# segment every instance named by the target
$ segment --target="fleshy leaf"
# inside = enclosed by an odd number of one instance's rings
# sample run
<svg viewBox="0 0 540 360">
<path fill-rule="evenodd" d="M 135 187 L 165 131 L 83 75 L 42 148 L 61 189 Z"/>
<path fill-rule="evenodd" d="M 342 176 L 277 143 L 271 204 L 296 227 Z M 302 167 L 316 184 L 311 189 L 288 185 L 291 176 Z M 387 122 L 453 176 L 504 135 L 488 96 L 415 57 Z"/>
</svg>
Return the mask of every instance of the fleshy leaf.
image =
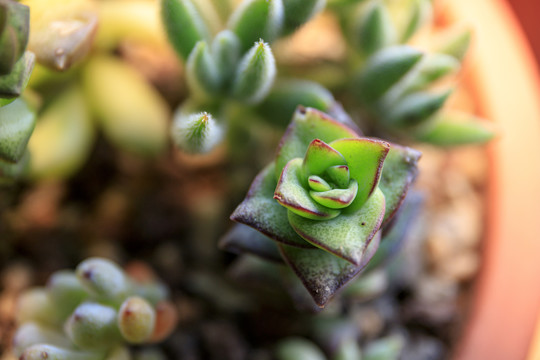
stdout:
<svg viewBox="0 0 540 360">
<path fill-rule="evenodd" d="M 339 216 L 333 219 L 324 221 L 315 221 L 297 215 L 292 212 L 288 214 L 290 224 L 299 235 L 307 241 L 314 245 L 339 257 L 355 265 L 360 265 L 367 245 L 379 229 L 385 213 L 385 199 L 381 190 L 377 189 L 365 204 L 358 211 L 352 212 L 344 212 Z"/>
<path fill-rule="evenodd" d="M 20 96 L 27 85 L 35 63 L 35 55 L 30 52 L 26 52 L 15 65 L 11 73 L 6 75 L 0 76 L 0 98 L 8 98 L 18 96 Z"/>
<path fill-rule="evenodd" d="M 327 0 L 283 0 L 285 17 L 283 28 L 284 34 L 289 34 L 295 31 L 300 26 L 309 20 L 319 12 L 324 9 Z"/>
<path fill-rule="evenodd" d="M 281 257 L 276 243 L 272 240 L 258 231 L 248 226 L 241 224 L 236 224 L 219 240 L 219 247 L 235 253 L 247 253 L 252 254 L 264 259 L 280 263 L 283 261 Z"/>
<path fill-rule="evenodd" d="M 308 183 L 310 188 L 315 191 L 327 191 L 332 189 L 330 185 L 323 179 L 320 177 L 316 175 L 310 175 L 308 179 Z"/>
<path fill-rule="evenodd" d="M 415 178 L 418 172 L 417 163 L 421 156 L 420 152 L 410 148 L 392 144 L 389 152 L 386 158 L 379 186 L 384 194 L 386 202 L 386 211 L 382 226 L 385 226 L 394 215 L 406 196 L 408 188 Z"/>
<path fill-rule="evenodd" d="M 308 108 L 298 107 L 293 117 L 293 119 L 281 141 L 277 152 L 276 161 L 275 178 L 279 179 L 283 168 L 292 158 L 303 158 L 307 148 L 314 139 L 319 139 L 327 143 L 343 138 L 355 138 L 359 136 L 358 134 L 343 124 L 332 119 L 325 114 L 313 108 Z"/>
<path fill-rule="evenodd" d="M 411 12 L 410 14 L 410 18 L 404 31 L 401 37 L 401 42 L 406 43 L 417 31 L 419 29 L 431 19 L 433 15 L 433 7 L 430 0 L 414 0 L 409 8 Z"/>
<path fill-rule="evenodd" d="M 231 80 L 237 65 L 240 58 L 240 42 L 237 36 L 231 30 L 222 30 L 213 40 L 211 47 L 211 52 L 215 61 L 216 66 L 219 72 L 220 78 L 222 79 L 223 85 L 227 86 Z"/>
<path fill-rule="evenodd" d="M 396 42 L 396 31 L 388 10 L 383 2 L 372 2 L 365 5 L 366 9 L 362 8 L 363 13 L 357 16 L 358 22 L 354 28 L 357 45 L 365 55 L 370 55 L 381 49 L 391 45 Z"/>
<path fill-rule="evenodd" d="M 36 117 L 33 111 L 31 111 L 25 102 L 21 99 L 17 99 L 11 103 L 0 108 L 0 159 L 14 163 L 19 161 L 23 156 L 29 140 L 36 123 Z"/>
<path fill-rule="evenodd" d="M 11 185 L 18 179 L 24 175 L 27 170 L 29 166 L 30 159 L 30 155 L 28 151 L 26 151 L 22 158 L 17 163 L 13 163 L 5 161 L 0 158 L 0 185 Z"/>
<path fill-rule="evenodd" d="M 176 146 L 188 153 L 207 153 L 214 149 L 223 140 L 223 133 L 222 129 L 216 122 L 211 115 L 205 112 L 192 114 L 184 114 L 180 108 L 175 114 L 171 129 L 171 135 Z"/>
<path fill-rule="evenodd" d="M 374 139 L 363 138 L 359 139 L 343 139 L 335 141 L 329 144 L 342 154 L 346 159 L 350 174 L 351 179 L 355 179 L 358 183 L 358 192 L 354 201 L 347 209 L 347 211 L 355 211 L 361 207 L 375 190 L 379 182 L 384 162 L 390 148 L 389 143 Z"/>
<path fill-rule="evenodd" d="M 368 60 L 366 64 L 363 68 L 356 83 L 360 102 L 367 104 L 371 104 L 377 100 L 409 72 L 422 57 L 423 53 L 409 46 L 393 46 L 378 52 Z"/>
<path fill-rule="evenodd" d="M 168 37 L 175 50 L 181 55 L 183 59 L 187 59 L 192 50 L 197 42 L 202 40 L 209 41 L 210 37 L 210 32 L 201 15 L 193 4 L 191 0 L 162 0 L 161 14 Z"/>
<path fill-rule="evenodd" d="M 282 0 L 245 0 L 237 7 L 231 16 L 228 26 L 240 39 L 242 46 L 242 53 L 251 47 L 254 42 L 260 39 L 269 42 L 273 41 L 279 34 L 282 28 L 284 17 L 284 10 Z"/>
<path fill-rule="evenodd" d="M 209 50 L 206 42 L 200 41 L 195 46 L 188 58 L 186 66 L 186 80 L 189 88 L 192 94 L 200 98 L 209 98 L 218 91 L 221 84 L 220 74 Z"/>
<path fill-rule="evenodd" d="M 315 201 L 324 206 L 334 209 L 339 209 L 344 208 L 348 206 L 352 203 L 356 196 L 358 189 L 358 182 L 354 179 L 350 181 L 349 189 L 334 189 L 322 192 L 314 191 L 310 191 L 310 195 Z"/>
<path fill-rule="evenodd" d="M 29 7 L 14 1 L 4 1 L 0 3 L 0 49 L 2 49 L 0 56 L 0 75 L 5 75 L 10 73 L 17 62 L 25 51 L 28 42 L 29 26 Z"/>
<path fill-rule="evenodd" d="M 446 38 L 440 41 L 442 44 L 437 50 L 438 53 L 446 54 L 452 56 L 460 61 L 464 58 L 469 48 L 472 36 L 472 33 L 470 29 L 460 29 L 458 30 L 452 30 L 450 34 L 446 34 Z"/>
<path fill-rule="evenodd" d="M 298 337 L 291 337 L 283 340 L 278 343 L 276 351 L 276 359 L 279 360 L 325 360 L 326 358 L 324 354 L 318 346 L 314 343 L 304 338 Z"/>
<path fill-rule="evenodd" d="M 458 70 L 460 66 L 460 62 L 450 55 L 440 54 L 431 54 L 426 56 L 419 66 L 418 70 L 414 77 L 411 78 L 411 82 L 407 86 L 408 92 L 422 90 L 441 78 Z"/>
<path fill-rule="evenodd" d="M 287 209 L 278 203 L 273 197 L 277 182 L 274 177 L 275 168 L 275 164 L 271 163 L 259 173 L 253 182 L 245 199 L 235 210 L 231 216 L 231 220 L 247 225 L 261 232 L 271 238 L 279 242 L 296 247 L 305 248 L 311 248 L 312 246 L 300 237 L 289 224 L 287 213 Z"/>
<path fill-rule="evenodd" d="M 329 167 L 326 169 L 326 173 L 331 180 L 340 188 L 346 188 L 350 181 L 350 176 L 349 167 L 345 165 L 338 165 L 336 166 Z"/>
<path fill-rule="evenodd" d="M 284 168 L 275 190 L 274 197 L 279 203 L 291 211 L 302 217 L 314 220 L 325 220 L 334 218 L 340 214 L 339 210 L 327 208 L 321 205 L 312 199 L 309 192 L 304 186 L 301 179 L 302 169 L 302 164 L 303 160 L 301 158 L 291 159 Z"/>
<path fill-rule="evenodd" d="M 345 159 L 339 152 L 321 140 L 315 139 L 310 144 L 307 149 L 303 162 L 302 167 L 305 175 L 322 175 L 327 168 L 340 165 L 346 165 Z"/>
</svg>

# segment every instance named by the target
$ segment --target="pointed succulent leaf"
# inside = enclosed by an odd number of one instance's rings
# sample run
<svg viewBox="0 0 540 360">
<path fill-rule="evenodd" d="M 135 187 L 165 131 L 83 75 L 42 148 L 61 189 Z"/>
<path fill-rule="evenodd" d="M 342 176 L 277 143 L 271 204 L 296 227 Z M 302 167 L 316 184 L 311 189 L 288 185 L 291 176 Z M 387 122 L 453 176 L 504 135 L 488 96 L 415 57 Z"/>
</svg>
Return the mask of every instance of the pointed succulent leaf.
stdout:
<svg viewBox="0 0 540 360">
<path fill-rule="evenodd" d="M 383 219 L 385 210 L 385 200 L 382 191 L 377 189 L 365 204 L 358 210 L 354 212 L 342 212 L 341 215 L 333 219 L 325 221 L 315 221 L 296 214 L 289 211 L 289 219 L 290 223 L 296 232 L 303 238 L 310 243 L 343 259 L 357 266 L 361 264 L 367 246 L 379 229 Z"/>
<path fill-rule="evenodd" d="M 339 152 L 321 140 L 315 139 L 309 144 L 302 164 L 303 172 L 306 176 L 313 175 L 321 175 L 328 169 L 326 168 L 342 165 L 346 165 L 346 160 Z"/>
<path fill-rule="evenodd" d="M 14 66 L 11 73 L 6 75 L 0 76 L 0 98 L 9 98 L 21 95 L 23 91 L 26 87 L 30 78 L 31 73 L 34 67 L 35 61 L 35 55 L 30 52 L 25 52 L 24 54 Z"/>
<path fill-rule="evenodd" d="M 29 140 L 34 128 L 36 121 L 35 114 L 22 99 L 17 99 L 11 103 L 0 108 L 0 159 L 14 163 L 20 161 L 24 154 Z"/>
<path fill-rule="evenodd" d="M 311 189 L 315 191 L 327 191 L 332 189 L 330 185 L 323 179 L 320 177 L 316 175 L 312 175 L 308 177 L 308 184 L 310 188 Z"/>
<path fill-rule="evenodd" d="M 274 176 L 275 172 L 275 164 L 271 163 L 259 173 L 253 182 L 246 197 L 243 202 L 239 205 L 231 216 L 231 220 L 247 225 L 261 232 L 267 236 L 279 242 L 287 244 L 295 247 L 308 248 L 313 247 L 301 238 L 293 229 L 288 222 L 287 209 L 282 206 L 273 198 L 277 183 Z"/>
<path fill-rule="evenodd" d="M 294 32 L 299 27 L 308 21 L 325 8 L 326 0 L 283 0 L 284 10 L 284 15 L 283 34 L 287 35 Z"/>
<path fill-rule="evenodd" d="M 433 6 L 430 0 L 414 0 L 409 8 L 410 14 L 409 20 L 401 36 L 401 43 L 405 43 L 424 25 L 432 19 L 433 15 Z"/>
<path fill-rule="evenodd" d="M 20 360 L 41 360 L 45 359 L 52 360 L 94 360 L 101 359 L 103 354 L 99 352 L 91 351 L 84 351 L 74 350 L 46 344 L 36 344 L 26 349 L 20 357 Z"/>
<path fill-rule="evenodd" d="M 141 297 L 133 296 L 125 300 L 119 308 L 117 321 L 122 337 L 130 343 L 136 344 L 141 343 L 149 339 L 154 329 L 156 321 L 156 312 L 150 303 Z"/>
<path fill-rule="evenodd" d="M 13 352 L 17 358 L 21 356 L 25 349 L 36 344 L 48 344 L 68 348 L 72 346 L 71 342 L 65 336 L 62 332 L 50 327 L 44 326 L 36 322 L 26 322 L 19 327 L 15 333 L 12 344 L 13 344 Z"/>
<path fill-rule="evenodd" d="M 326 191 L 321 192 L 317 191 L 310 191 L 310 196 L 318 203 L 329 208 L 336 209 L 340 209 L 344 208 L 348 206 L 352 203 L 356 196 L 358 191 L 358 185 L 357 181 L 353 179 L 347 189 L 334 189 Z"/>
<path fill-rule="evenodd" d="M 28 151 L 26 151 L 21 159 L 16 163 L 8 162 L 0 159 L 0 185 L 12 185 L 28 171 L 30 160 L 30 155 Z"/>
<path fill-rule="evenodd" d="M 210 41 L 210 32 L 203 18 L 191 0 L 161 0 L 161 14 L 163 21 L 169 40 L 179 55 L 184 59 L 188 58 L 197 41 Z"/>
<path fill-rule="evenodd" d="M 282 259 L 276 244 L 273 240 L 264 235 L 258 231 L 252 228 L 242 224 L 236 224 L 219 240 L 219 247 L 238 254 L 244 253 L 248 253 L 273 262 L 281 263 Z"/>
<path fill-rule="evenodd" d="M 184 151 L 190 153 L 208 153 L 218 145 L 222 140 L 224 135 L 222 129 L 213 118 L 211 115 L 205 112 L 194 114 L 183 114 L 180 109 L 175 114 L 171 130 L 172 137 L 175 145 Z"/>
<path fill-rule="evenodd" d="M 460 67 L 460 62 L 450 55 L 440 54 L 430 54 L 421 62 L 415 75 L 411 77 L 410 84 L 407 85 L 407 90 L 410 92 L 424 89 L 441 78 L 449 74 L 456 72 Z"/>
<path fill-rule="evenodd" d="M 362 268 L 355 266 L 349 262 L 320 249 L 301 249 L 279 244 L 279 247 L 285 260 L 300 279 L 316 303 L 320 307 L 324 307 L 338 290 L 362 270 Z"/>
<path fill-rule="evenodd" d="M 383 227 L 391 220 L 405 198 L 410 185 L 414 180 L 418 172 L 417 164 L 421 156 L 420 152 L 411 148 L 401 146 L 392 144 L 389 152 L 386 158 L 381 178 L 379 183 L 379 187 L 384 194 L 386 202 L 386 211 L 383 223 Z"/>
<path fill-rule="evenodd" d="M 470 29 L 458 29 L 460 30 L 455 30 L 445 36 L 447 37 L 441 41 L 441 45 L 435 50 L 439 53 L 446 54 L 454 57 L 459 61 L 463 60 L 467 52 L 471 42 L 472 34 Z"/>
<path fill-rule="evenodd" d="M 354 26 L 354 38 L 356 38 L 356 44 L 363 54 L 370 55 L 381 49 L 396 43 L 396 30 L 391 18 L 388 10 L 382 1 L 372 2 L 360 7 L 362 13 L 357 16 L 357 22 Z"/>
<path fill-rule="evenodd" d="M 276 356 L 277 360 L 325 360 L 326 358 L 324 354 L 314 343 L 303 338 L 288 338 L 278 343 L 276 351 Z"/>
<path fill-rule="evenodd" d="M 0 56 L 0 75 L 5 75 L 10 73 L 25 51 L 27 45 L 29 33 L 29 7 L 14 1 L 4 1 L 0 3 L 0 49 L 2 49 Z"/>
<path fill-rule="evenodd" d="M 377 100 L 408 73 L 420 60 L 423 56 L 422 52 L 408 46 L 394 46 L 380 51 L 369 59 L 359 75 L 356 85 L 360 101 L 365 104 L 372 104 Z"/>
<path fill-rule="evenodd" d="M 231 80 L 240 58 L 240 41 L 236 35 L 230 30 L 224 30 L 217 34 L 217 35 L 214 39 L 211 46 L 211 52 L 215 61 L 216 66 L 223 84 L 223 85 L 227 86 Z"/>
<path fill-rule="evenodd" d="M 440 146 L 453 146 L 471 144 L 482 144 L 487 142 L 495 137 L 496 133 L 491 125 L 485 121 L 468 114 L 453 112 L 445 112 L 437 115 L 432 124 L 428 127 L 422 130 L 419 134 L 415 136 L 417 140 Z"/>
<path fill-rule="evenodd" d="M 349 167 L 345 165 L 338 165 L 336 166 L 331 166 L 326 169 L 326 173 L 331 181 L 336 184 L 340 188 L 345 188 L 349 186 L 350 178 L 350 174 Z"/>
<path fill-rule="evenodd" d="M 386 112 L 383 116 L 383 120 L 386 126 L 400 128 L 413 127 L 422 123 L 429 119 L 442 108 L 447 99 L 453 91 L 451 90 L 442 90 L 444 91 L 432 92 L 419 92 L 404 96 L 400 101 L 391 107 L 386 108 Z"/>
<path fill-rule="evenodd" d="M 354 201 L 347 209 L 347 211 L 356 211 L 365 203 L 378 186 L 383 167 L 384 161 L 390 149 L 390 145 L 383 141 L 372 139 L 363 138 L 359 139 L 343 139 L 334 141 L 329 145 L 341 153 L 346 160 L 349 170 L 351 179 L 355 179 L 358 183 L 358 192 Z"/>
<path fill-rule="evenodd" d="M 191 93 L 196 97 L 201 98 L 209 98 L 217 93 L 222 83 L 219 70 L 209 50 L 206 42 L 200 41 L 194 47 L 188 58 L 186 66 L 186 81 Z"/>
<path fill-rule="evenodd" d="M 123 270 L 110 260 L 98 257 L 86 259 L 76 267 L 76 274 L 79 280 L 87 291 L 91 294 L 107 300 L 116 300 L 123 299 L 130 291 L 130 285 L 127 277 Z"/>
<path fill-rule="evenodd" d="M 326 220 L 334 218 L 340 214 L 339 210 L 325 207 L 321 205 L 312 198 L 308 189 L 304 187 L 302 176 L 303 171 L 302 166 L 303 159 L 299 158 L 290 160 L 284 168 L 281 176 L 279 180 L 273 197 L 283 206 L 302 217 L 313 220 Z"/>
<path fill-rule="evenodd" d="M 117 317 L 117 313 L 115 309 L 111 307 L 97 303 L 87 302 L 78 306 L 67 321 L 65 325 L 65 331 L 70 340 L 79 348 L 89 350 L 103 350 L 107 349 L 120 340 L 116 323 Z"/>
<path fill-rule="evenodd" d="M 279 126 L 284 127 L 289 123 L 296 109 L 299 105 L 313 108 L 323 111 L 327 111 L 331 108 L 335 101 L 331 92 L 319 84 L 308 80 L 286 79 L 278 79 L 263 102 L 257 106 L 258 113 L 269 121 Z"/>
<path fill-rule="evenodd" d="M 324 142 L 329 143 L 335 140 L 343 138 L 353 138 L 358 137 L 358 134 L 343 124 L 332 119 L 325 114 L 315 109 L 299 107 L 295 113 L 292 121 L 285 133 L 279 145 L 276 160 L 276 179 L 280 178 L 283 167 L 293 158 L 303 158 L 307 148 L 314 139 L 319 139 Z"/>
<path fill-rule="evenodd" d="M 276 67 L 275 60 L 269 45 L 263 41 L 259 41 L 244 55 L 239 64 L 234 78 L 232 91 L 235 98 L 249 104 L 254 104 L 258 103 L 264 99 L 272 87 L 276 74 Z"/>
<path fill-rule="evenodd" d="M 237 7 L 229 19 L 228 28 L 232 30 L 239 38 L 242 45 L 242 52 L 247 51 L 257 39 L 262 39 L 267 42 L 273 41 L 280 33 L 283 25 L 284 15 L 283 0 L 245 0 Z"/>
</svg>

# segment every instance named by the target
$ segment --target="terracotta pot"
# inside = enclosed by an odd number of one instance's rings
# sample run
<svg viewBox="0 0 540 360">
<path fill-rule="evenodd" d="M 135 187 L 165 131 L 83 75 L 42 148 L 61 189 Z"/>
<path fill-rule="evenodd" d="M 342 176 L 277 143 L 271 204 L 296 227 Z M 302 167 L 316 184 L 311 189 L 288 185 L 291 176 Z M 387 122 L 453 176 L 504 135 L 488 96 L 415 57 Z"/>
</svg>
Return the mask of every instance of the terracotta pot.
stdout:
<svg viewBox="0 0 540 360">
<path fill-rule="evenodd" d="M 483 265 L 476 284 L 473 304 L 461 339 L 455 353 L 454 359 L 489 360 L 540 359 L 540 353 L 532 354 L 531 345 L 540 307 L 540 81 L 533 55 L 521 29 L 506 2 L 498 0 L 450 0 L 445 4 L 451 17 L 472 26 L 474 31 L 474 42 L 470 61 L 472 81 L 482 115 L 495 121 L 501 135 L 489 147 L 490 167 L 488 193 L 486 237 L 483 246 Z"/>
</svg>

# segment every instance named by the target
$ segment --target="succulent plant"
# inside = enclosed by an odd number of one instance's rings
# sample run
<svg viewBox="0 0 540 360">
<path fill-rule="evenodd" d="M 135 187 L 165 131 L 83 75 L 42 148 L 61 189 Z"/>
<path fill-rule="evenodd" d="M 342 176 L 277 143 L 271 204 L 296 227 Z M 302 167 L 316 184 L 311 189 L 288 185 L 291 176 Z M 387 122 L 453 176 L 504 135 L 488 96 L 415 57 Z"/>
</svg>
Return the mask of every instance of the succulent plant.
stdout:
<svg viewBox="0 0 540 360">
<path fill-rule="evenodd" d="M 56 359 L 130 359 L 126 344 L 137 344 L 152 343 L 163 340 L 175 328 L 176 310 L 167 299 L 168 291 L 158 280 L 150 279 L 150 269 L 142 268 L 149 275 L 144 282 L 130 276 L 114 263 L 104 258 L 89 258 L 78 265 L 75 271 L 64 270 L 55 272 L 51 277 L 46 287 L 31 289 L 21 295 L 17 316 L 19 324 L 14 340 L 14 351 L 16 356 L 26 360 L 47 358 Z"/>
<path fill-rule="evenodd" d="M 269 250 L 276 246 L 284 260 L 296 273 L 319 306 L 324 306 L 336 292 L 363 269 L 377 250 L 380 239 L 379 230 L 389 222 L 401 204 L 416 172 L 416 164 L 420 156 L 420 152 L 371 138 L 365 138 L 346 126 L 313 109 L 299 108 L 280 143 L 275 160 L 262 171 L 254 181 L 246 198 L 231 215 L 231 219 L 252 227 L 276 242 L 270 246 L 265 237 L 253 239 L 253 243 L 265 241 L 264 249 Z M 243 245 L 231 243 L 223 246 L 238 247 Z"/>
</svg>

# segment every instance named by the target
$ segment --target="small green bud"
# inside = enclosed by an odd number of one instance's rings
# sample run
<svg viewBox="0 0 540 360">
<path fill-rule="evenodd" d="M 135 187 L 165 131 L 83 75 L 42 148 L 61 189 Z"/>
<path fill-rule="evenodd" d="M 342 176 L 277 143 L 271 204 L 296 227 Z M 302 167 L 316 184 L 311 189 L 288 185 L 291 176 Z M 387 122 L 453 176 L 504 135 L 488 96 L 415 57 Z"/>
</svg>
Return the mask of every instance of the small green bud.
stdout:
<svg viewBox="0 0 540 360">
<path fill-rule="evenodd" d="M 431 0 L 414 0 L 412 4 L 408 8 L 409 12 L 410 10 L 409 20 L 401 36 L 401 43 L 406 43 L 423 25 L 427 23 L 432 19 L 433 15 L 433 6 Z"/>
<path fill-rule="evenodd" d="M 12 70 L 12 72 L 6 75 L 0 76 L 0 98 L 8 98 L 20 96 L 27 85 L 35 62 L 35 55 L 30 52 L 26 52 L 15 64 Z"/>
<path fill-rule="evenodd" d="M 203 18 L 194 5 L 191 0 L 161 0 L 161 14 L 166 31 L 170 42 L 183 59 L 187 59 L 198 41 L 210 41 L 210 32 Z"/>
<path fill-rule="evenodd" d="M 120 340 L 117 327 L 116 328 L 117 313 L 114 308 L 100 304 L 87 302 L 80 305 L 76 308 L 65 324 L 65 331 L 70 340 L 81 349 L 94 350 L 104 350 L 109 348 Z"/>
<path fill-rule="evenodd" d="M 372 104 L 376 101 L 407 74 L 420 60 L 423 56 L 423 53 L 409 46 L 394 46 L 380 51 L 369 59 L 365 66 L 360 73 L 355 85 L 361 102 L 365 104 Z"/>
<path fill-rule="evenodd" d="M 408 127 L 418 125 L 425 121 L 441 109 L 447 99 L 452 92 L 452 90 L 446 90 L 434 93 L 424 92 L 419 92 L 404 96 L 399 102 L 392 106 L 384 107 L 383 120 L 386 125 L 394 127 Z"/>
<path fill-rule="evenodd" d="M 180 108 L 175 115 L 172 126 L 171 132 L 174 144 L 184 151 L 190 153 L 208 153 L 222 141 L 224 135 L 221 127 L 216 122 L 210 114 L 205 112 L 193 114 L 183 114 Z"/>
<path fill-rule="evenodd" d="M 35 113 L 31 110 L 23 99 L 17 99 L 11 103 L 0 108 L 0 159 L 10 162 L 15 163 L 21 160 L 26 150 L 27 145 L 36 123 Z"/>
<path fill-rule="evenodd" d="M 326 359 L 324 355 L 320 349 L 314 344 L 312 342 L 302 338 L 290 338 L 280 342 L 277 347 L 276 354 L 277 360 L 324 360 Z"/>
<path fill-rule="evenodd" d="M 104 357 L 102 353 L 77 351 L 46 344 L 37 344 L 27 348 L 18 360 L 45 360 L 43 359 L 52 360 L 100 360 Z"/>
<path fill-rule="evenodd" d="M 275 60 L 269 45 L 261 40 L 260 40 L 244 55 L 237 69 L 233 85 L 233 95 L 240 100 L 249 104 L 255 104 L 263 100 L 271 89 L 276 75 L 276 67 Z"/>
<path fill-rule="evenodd" d="M 218 70 L 224 86 L 227 86 L 231 80 L 237 65 L 240 58 L 240 48 L 241 46 L 240 41 L 236 35 L 230 30 L 222 30 L 215 38 L 212 43 L 211 50 Z"/>
<path fill-rule="evenodd" d="M 130 292 L 129 282 L 123 270 L 110 260 L 99 258 L 89 258 L 78 265 L 75 273 L 82 284 L 91 294 L 108 300 L 119 301 Z"/>
<path fill-rule="evenodd" d="M 29 7 L 14 1 L 9 0 L 0 2 L 0 49 L 3 49 L 0 53 L 0 75 L 5 75 L 10 73 L 25 51 L 28 42 L 29 26 Z"/>
<path fill-rule="evenodd" d="M 13 339 L 13 352 L 18 357 L 23 353 L 26 348 L 36 344 L 48 344 L 68 348 L 73 344 L 68 340 L 62 333 L 34 322 L 29 322 L 21 325 L 17 330 Z"/>
<path fill-rule="evenodd" d="M 318 13 L 324 9 L 326 4 L 326 0 L 283 0 L 285 18 L 283 26 L 283 34 L 289 34 L 295 31 L 299 27 L 308 21 Z"/>
<path fill-rule="evenodd" d="M 118 315 L 118 326 L 123 337 L 130 343 L 141 343 L 149 339 L 153 332 L 156 320 L 156 314 L 154 308 L 147 301 L 140 297 L 134 296 L 125 300 L 121 306 Z"/>
<path fill-rule="evenodd" d="M 186 66 L 186 79 L 189 88 L 193 96 L 200 98 L 209 98 L 218 91 L 221 84 L 220 74 L 214 60 L 211 55 L 206 42 L 200 41 L 195 46 L 188 58 Z"/>
<path fill-rule="evenodd" d="M 49 279 L 47 285 L 47 289 L 49 292 L 50 296 L 59 309 L 67 318 L 82 301 L 88 297 L 88 294 L 73 271 L 64 270 L 55 272 Z"/>
<path fill-rule="evenodd" d="M 357 15 L 357 20 L 354 24 L 354 33 L 353 38 L 356 44 L 363 54 L 370 55 L 381 49 L 396 43 L 396 30 L 391 18 L 388 10 L 382 2 L 378 1 L 372 1 L 360 7 L 361 14 Z"/>
<path fill-rule="evenodd" d="M 282 29 L 284 17 L 284 8 L 282 0 L 245 0 L 234 11 L 229 20 L 228 28 L 232 30 L 239 38 L 242 45 L 242 53 L 247 50 L 259 39 L 270 42 L 277 38 Z"/>
</svg>

